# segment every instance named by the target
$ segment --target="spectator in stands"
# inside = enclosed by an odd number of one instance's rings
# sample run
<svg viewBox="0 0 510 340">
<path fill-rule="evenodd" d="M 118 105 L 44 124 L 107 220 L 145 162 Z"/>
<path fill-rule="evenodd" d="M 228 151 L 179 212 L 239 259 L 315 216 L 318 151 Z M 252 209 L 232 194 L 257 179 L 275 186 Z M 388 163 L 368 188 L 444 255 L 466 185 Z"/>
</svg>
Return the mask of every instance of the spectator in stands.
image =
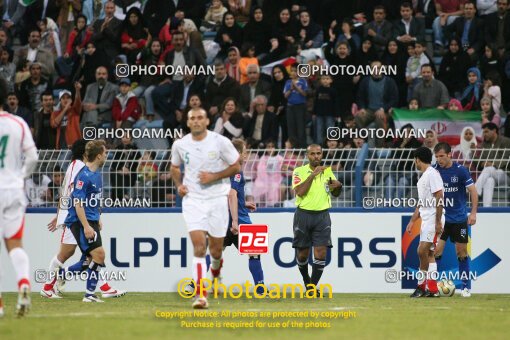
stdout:
<svg viewBox="0 0 510 340">
<path fill-rule="evenodd" d="M 476 0 L 476 7 L 478 11 L 479 16 L 483 19 L 485 19 L 488 15 L 496 12 L 497 10 L 497 0 Z"/>
<path fill-rule="evenodd" d="M 468 69 L 467 75 L 468 81 L 468 86 L 464 89 L 462 94 L 459 99 L 463 105 L 464 111 L 476 111 L 480 110 L 480 100 L 483 93 L 483 86 L 482 81 L 481 74 L 478 68 L 474 67 Z"/>
<path fill-rule="evenodd" d="M 342 22 L 341 26 L 341 30 L 337 32 L 333 31 L 335 35 L 337 36 L 336 43 L 343 42 L 348 42 L 352 37 L 353 43 L 354 41 L 355 50 L 359 50 L 361 46 L 361 38 L 355 30 L 352 20 L 349 18 L 345 18 Z M 334 30 L 336 24 L 331 28 Z"/>
<path fill-rule="evenodd" d="M 271 97 L 270 96 L 271 90 L 271 84 L 260 78 L 260 69 L 258 65 L 251 64 L 247 68 L 248 78 L 248 82 L 244 84 L 240 87 L 240 100 L 239 104 L 241 112 L 253 112 L 254 108 L 250 106 L 254 98 L 259 95 L 263 95 L 267 98 Z"/>
<path fill-rule="evenodd" d="M 500 75 L 500 77 L 505 77 L 504 70 L 504 60 L 500 59 L 498 55 L 497 49 L 495 44 L 489 44 L 485 46 L 485 51 L 483 55 L 481 55 L 479 62 L 479 68 L 481 72 L 483 78 L 486 78 L 488 74 L 494 72 Z"/>
<path fill-rule="evenodd" d="M 29 202 L 27 203 L 32 207 L 43 207 L 52 201 L 48 198 L 48 186 L 52 180 L 48 176 L 39 172 L 34 172 L 31 177 L 25 180 L 25 192 Z"/>
<path fill-rule="evenodd" d="M 452 159 L 460 159 L 466 161 L 471 161 L 473 157 L 475 148 L 477 147 L 477 142 L 474 129 L 471 127 L 467 126 L 463 128 L 463 129 L 460 135 L 460 141 L 459 145 L 455 146 L 453 149 Z"/>
<path fill-rule="evenodd" d="M 491 104 L 494 111 L 499 116 L 502 108 L 501 105 L 502 99 L 501 95 L 500 80 L 499 73 L 495 72 L 488 73 L 484 82 L 484 92 L 483 97 L 487 97 L 491 100 Z"/>
<path fill-rule="evenodd" d="M 239 83 L 241 79 L 240 67 L 239 63 L 241 58 L 239 50 L 237 47 L 233 46 L 228 49 L 228 52 L 227 61 L 225 64 L 226 71 L 229 76 Z"/>
<path fill-rule="evenodd" d="M 224 62 L 220 60 L 216 60 L 214 65 L 215 67 L 215 75 L 207 84 L 205 96 L 205 102 L 208 108 L 208 112 L 211 117 L 218 114 L 219 109 L 226 98 L 230 97 L 239 98 L 240 94 L 240 88 L 239 83 L 227 74 L 226 71 Z"/>
<path fill-rule="evenodd" d="M 211 31 L 217 31 L 218 27 L 221 25 L 225 14 L 228 10 L 223 5 L 222 0 L 212 0 L 209 8 L 202 22 L 202 26 L 200 27 L 200 31 L 204 32 Z M 231 18 L 235 20 L 233 14 Z"/>
<path fill-rule="evenodd" d="M 413 94 L 413 98 L 418 100 L 422 108 L 433 108 L 444 109 L 449 101 L 449 97 L 447 88 L 442 82 L 438 80 L 433 78 L 433 69 L 430 64 L 426 64 L 421 67 L 422 82 L 418 83 L 414 89 Z"/>
<path fill-rule="evenodd" d="M 479 158 L 478 168 L 481 172 L 475 184 L 478 195 L 483 197 L 483 207 L 492 207 L 494 191 L 495 186 L 508 186 L 510 180 L 508 176 L 508 170 L 510 151 L 510 139 L 499 135 L 499 127 L 490 121 L 482 126 L 483 132 L 483 141 L 481 145 L 482 152 Z M 492 149 L 499 149 L 497 152 Z"/>
<path fill-rule="evenodd" d="M 413 11 L 411 3 L 405 2 L 400 5 L 400 12 L 401 20 L 397 21 L 394 26 L 394 35 L 396 36 L 396 40 L 402 45 L 399 47 L 404 47 L 408 44 L 412 42 L 420 41 L 424 41 L 425 37 L 425 25 L 424 21 L 416 19 L 413 15 Z"/>
<path fill-rule="evenodd" d="M 75 79 L 79 79 L 85 88 L 85 89 L 92 83 L 96 82 L 96 71 L 99 67 L 103 67 L 107 69 L 111 63 L 107 56 L 103 50 L 98 50 L 93 42 L 89 41 L 86 46 L 86 49 L 83 53 L 80 60 L 75 64 L 76 68 L 73 72 Z"/>
<path fill-rule="evenodd" d="M 151 207 L 171 207 L 175 205 L 176 196 L 175 191 L 175 187 L 172 180 L 170 170 L 171 165 L 170 158 L 171 153 L 168 153 L 169 157 L 161 162 L 159 169 L 159 177 L 153 181 L 152 185 L 151 196 Z"/>
<path fill-rule="evenodd" d="M 454 98 L 452 98 L 448 104 L 448 110 L 453 111 L 464 111 L 462 105 L 460 101 Z"/>
<path fill-rule="evenodd" d="M 485 27 L 485 42 L 488 44 L 494 44 L 496 49 L 494 52 L 494 56 L 498 58 L 502 58 L 510 52 L 510 15 L 508 15 L 508 6 L 509 0 L 497 0 L 497 11 L 486 16 L 484 21 Z"/>
<path fill-rule="evenodd" d="M 12 50 L 12 44 L 10 39 L 9 38 L 8 33 L 6 29 L 2 27 L 0 27 L 0 47 L 9 50 L 10 52 L 14 52 Z"/>
<path fill-rule="evenodd" d="M 3 24 L 2 30 L 7 38 L 7 33 L 8 31 L 10 36 L 14 35 L 19 31 L 26 8 L 23 4 L 18 1 L 7 1 L 9 2 L 3 1 L 3 11 L 2 16 Z"/>
<path fill-rule="evenodd" d="M 33 62 L 29 67 L 30 77 L 21 83 L 20 88 L 18 93 L 21 105 L 30 109 L 34 113 L 40 110 L 41 106 L 41 94 L 47 91 L 52 91 L 51 85 L 46 79 L 41 76 L 42 70 L 42 65 L 37 62 Z"/>
<path fill-rule="evenodd" d="M 251 43 L 244 43 L 241 49 L 241 57 L 239 61 L 240 79 L 240 84 L 242 85 L 248 82 L 248 65 L 259 65 L 259 62 L 255 55 L 255 45 Z"/>
<path fill-rule="evenodd" d="M 105 15 L 105 11 L 103 10 L 107 1 L 108 0 L 84 0 L 82 4 L 82 11 L 83 15 L 87 18 L 87 25 L 94 23 L 97 19 L 104 19 Z"/>
<path fill-rule="evenodd" d="M 14 91 L 15 87 L 16 65 L 12 61 L 12 56 L 9 50 L 5 48 L 0 47 L 0 78 L 4 79 L 8 88 L 8 91 Z"/>
<path fill-rule="evenodd" d="M 251 106 L 254 107 L 254 112 L 247 125 L 245 133 L 245 137 L 253 139 L 254 143 L 257 144 L 263 141 L 270 139 L 274 142 L 278 136 L 278 128 L 277 119 L 275 113 L 267 111 L 267 97 L 263 95 L 257 95 L 254 99 Z"/>
<path fill-rule="evenodd" d="M 192 21 L 196 27 L 199 27 L 201 22 L 205 15 L 206 11 L 206 0 L 195 0 L 191 1 L 178 1 L 176 8 L 175 16 L 184 19 Z"/>
<path fill-rule="evenodd" d="M 197 95 L 201 98 L 204 92 L 204 82 L 193 74 L 185 74 L 183 81 L 176 84 L 171 96 L 169 106 L 168 104 L 169 110 L 164 118 L 165 118 L 165 127 L 173 129 L 179 125 L 178 116 L 182 116 L 186 113 L 185 110 L 192 95 Z"/>
<path fill-rule="evenodd" d="M 291 15 L 289 8 L 285 7 L 279 10 L 278 17 L 276 20 L 276 23 L 272 30 L 273 34 L 274 35 L 283 39 L 286 43 L 286 55 L 288 56 L 296 54 L 297 50 L 297 42 L 299 39 L 299 30 L 298 23 Z"/>
<path fill-rule="evenodd" d="M 257 173 L 253 188 L 253 194 L 255 202 L 258 206 L 267 207 L 274 207 L 281 199 L 280 194 L 281 196 L 280 186 L 283 177 L 282 172 L 283 157 L 276 152 L 274 140 L 268 140 L 265 144 L 265 151 L 258 162 L 257 167 Z"/>
<path fill-rule="evenodd" d="M 142 156 L 138 161 L 138 166 L 136 172 L 137 172 L 136 191 L 133 195 L 137 198 L 150 198 L 149 191 L 153 181 L 157 178 L 158 174 L 158 167 L 154 161 L 156 157 L 156 151 L 145 151 Z"/>
<path fill-rule="evenodd" d="M 467 2 L 464 6 L 464 15 L 458 18 L 447 28 L 450 33 L 449 34 L 457 37 L 460 41 L 462 49 L 467 52 L 473 62 L 477 62 L 479 54 L 483 52 L 484 42 L 484 35 L 483 22 L 480 18 L 476 17 L 476 9 L 475 4 L 471 2 Z"/>
<path fill-rule="evenodd" d="M 336 106 L 336 91 L 331 87 L 332 81 L 332 77 L 328 75 L 324 75 L 320 77 L 320 85 L 315 92 L 313 116 L 315 119 L 315 144 L 323 145 L 327 129 L 335 126 L 335 121 L 337 117 Z"/>
<path fill-rule="evenodd" d="M 126 13 L 126 17 L 122 23 L 121 40 L 121 47 L 124 53 L 127 57 L 128 64 L 135 64 L 138 54 L 150 43 L 151 37 L 143 21 L 142 13 L 139 8 L 133 7 Z"/>
<path fill-rule="evenodd" d="M 19 61 L 16 67 L 15 87 L 15 91 L 19 91 L 22 82 L 30 78 L 30 72 L 29 68 L 30 62 L 27 62 L 29 61 L 25 59 L 20 61 Z"/>
<path fill-rule="evenodd" d="M 295 197 L 295 193 L 292 189 L 292 178 L 293 172 L 295 168 L 302 164 L 302 159 L 299 158 L 300 150 L 295 147 L 297 141 L 289 139 L 284 142 L 285 150 L 283 156 L 282 168 L 281 168 L 283 177 L 281 187 L 281 196 L 282 200 L 287 201 Z M 324 165 L 324 158 L 323 163 Z"/>
<path fill-rule="evenodd" d="M 241 28 L 237 23 L 232 12 L 226 12 L 223 16 L 222 22 L 216 34 L 214 41 L 219 44 L 220 48 L 221 48 L 216 58 L 225 59 L 229 53 L 230 49 L 233 47 L 240 48 L 243 40 L 243 32 Z"/>
<path fill-rule="evenodd" d="M 82 55 L 86 48 L 87 44 L 90 40 L 92 36 L 92 27 L 87 27 L 87 18 L 82 14 L 75 17 L 75 26 L 66 38 L 67 44 L 62 46 L 66 46 L 64 56 L 66 58 L 72 58 L 74 62 L 77 62 L 80 56 Z"/>
<path fill-rule="evenodd" d="M 131 89 L 131 82 L 129 78 L 121 78 L 119 86 L 119 93 L 114 97 L 112 108 L 112 116 L 115 128 L 131 128 L 141 115 L 141 110 L 138 99 Z"/>
<path fill-rule="evenodd" d="M 143 9 L 143 19 L 147 26 L 149 33 L 152 37 L 158 37 L 161 29 L 165 24 L 166 20 L 174 14 L 176 9 L 174 1 L 169 1 L 149 0 L 144 3 Z"/>
<path fill-rule="evenodd" d="M 438 144 L 438 140 L 437 133 L 433 130 L 430 129 L 426 131 L 426 133 L 425 137 L 423 141 L 423 146 L 427 147 L 428 148 L 433 152 L 433 151 L 435 146 Z M 434 153 L 433 153 L 431 165 L 432 163 L 432 165 L 436 163 L 436 159 Z"/>
<path fill-rule="evenodd" d="M 140 158 L 137 146 L 133 142 L 130 134 L 126 134 L 121 138 L 121 142 L 115 149 L 114 156 L 110 170 L 110 181 L 112 189 L 111 196 L 112 199 L 123 199 L 130 192 L 131 188 L 136 181 L 136 174 L 137 164 L 136 160 Z"/>
<path fill-rule="evenodd" d="M 472 66 L 472 62 L 467 52 L 460 48 L 459 40 L 455 37 L 450 40 L 448 52 L 443 57 L 440 65 L 438 79 L 444 83 L 448 90 L 451 97 L 459 97 L 461 92 L 467 84 L 465 76 L 468 69 Z"/>
<path fill-rule="evenodd" d="M 352 36 L 345 42 L 340 42 L 335 46 L 336 37 L 333 31 L 330 28 L 329 33 L 330 40 L 324 49 L 324 54 L 327 61 L 332 65 L 343 66 L 354 65 L 358 64 L 356 57 L 356 47 Z M 333 76 L 333 87 L 336 91 L 337 95 L 337 106 L 336 110 L 343 119 L 347 114 L 351 112 L 351 107 L 354 101 L 354 90 L 356 85 L 360 78 L 359 76 L 342 75 L 338 74 Z"/>
<path fill-rule="evenodd" d="M 271 94 L 268 103 L 268 111 L 275 113 L 277 117 L 278 125 L 282 132 L 282 141 L 286 141 L 288 136 L 288 131 L 286 113 L 285 107 L 287 102 L 285 97 L 283 91 L 285 84 L 288 79 L 288 74 L 286 68 L 281 64 L 277 64 L 272 69 L 272 75 Z"/>
<path fill-rule="evenodd" d="M 428 56 L 425 51 L 426 45 L 424 41 L 417 41 L 416 43 L 408 45 L 408 51 L 410 56 L 407 62 L 406 71 L 406 79 L 408 86 L 408 99 L 413 98 L 413 91 L 416 85 L 420 82 L 421 78 L 421 67 L 427 64 L 432 66 L 432 60 Z"/>
<path fill-rule="evenodd" d="M 286 113 L 287 117 L 288 133 L 289 138 L 297 140 L 297 147 L 302 148 L 306 147 L 306 133 L 305 129 L 307 108 L 306 107 L 306 101 L 308 86 L 306 79 L 299 77 L 297 73 L 297 63 L 291 64 L 290 79 L 286 81 L 283 92 L 285 97 L 287 100 Z"/>
<path fill-rule="evenodd" d="M 310 14 L 310 11 L 304 9 L 300 11 L 299 18 L 299 24 L 300 22 L 299 31 L 299 38 L 298 42 L 301 49 L 319 48 L 323 44 L 324 40 L 323 31 L 321 26 L 313 21 Z"/>
<path fill-rule="evenodd" d="M 52 93 L 48 91 L 46 91 L 40 94 L 41 108 L 34 113 L 34 138 L 36 145 L 38 149 L 54 149 L 56 144 L 56 129 L 51 127 L 51 115 L 54 110 L 54 101 Z"/>
<path fill-rule="evenodd" d="M 414 98 L 409 101 L 408 108 L 410 110 L 419 110 L 420 108 L 419 102 L 418 99 Z"/>
<path fill-rule="evenodd" d="M 379 57 L 381 57 L 385 49 L 388 42 L 393 36 L 393 28 L 391 23 L 385 19 L 386 17 L 386 11 L 383 5 L 379 5 L 374 7 L 373 15 L 375 19 L 364 26 L 364 37 L 371 39 L 374 45 Z"/>
<path fill-rule="evenodd" d="M 252 43 L 255 47 L 255 55 L 259 60 L 270 50 L 271 27 L 268 22 L 264 21 L 264 15 L 261 7 L 255 6 L 252 10 L 252 14 L 249 21 L 243 28 L 243 43 Z"/>
<path fill-rule="evenodd" d="M 480 102 L 481 110 L 481 116 L 482 126 L 486 123 L 491 122 L 495 124 L 499 127 L 501 124 L 501 118 L 499 114 L 496 114 L 493 108 L 491 99 L 488 97 L 483 97 Z"/>
<path fill-rule="evenodd" d="M 154 104 L 152 98 L 152 92 L 164 79 L 164 74 L 142 74 L 137 87 L 132 91 L 139 99 L 143 96 L 145 103 L 145 113 L 149 121 L 154 120 L 155 113 Z M 142 61 L 142 65 L 149 67 L 153 65 L 158 65 L 162 50 L 161 42 L 157 39 L 153 39 L 148 46 L 143 52 L 141 57 Z"/>
<path fill-rule="evenodd" d="M 39 43 L 40 48 L 44 49 L 51 52 L 53 56 L 54 60 L 62 56 L 62 47 L 59 36 L 58 32 L 58 28 L 55 22 L 50 18 L 44 18 L 38 22 L 38 27 L 40 31 L 41 36 L 40 45 Z"/>
<path fill-rule="evenodd" d="M 38 62 L 42 68 L 42 75 L 47 79 L 52 79 L 54 72 L 54 59 L 52 54 L 49 50 L 44 49 L 40 46 L 41 38 L 41 34 L 38 29 L 33 29 L 29 34 L 28 41 L 28 45 L 19 49 L 17 53 L 16 52 L 15 63 L 25 59 L 32 63 Z"/>
<path fill-rule="evenodd" d="M 439 51 L 437 52 L 442 52 L 442 49 L 445 44 L 444 33 L 445 26 L 452 24 L 458 17 L 464 15 L 464 6 L 465 0 L 435 0 L 435 7 L 437 16 L 434 20 L 433 24 L 434 38 L 435 48 Z"/>
<path fill-rule="evenodd" d="M 47 202 L 50 203 L 58 203 L 62 193 L 61 189 L 64 175 L 61 170 L 61 167 L 57 164 L 56 164 L 53 169 L 52 174 L 52 180 L 48 185 L 47 193 L 46 194 Z"/>
<path fill-rule="evenodd" d="M 405 107 L 407 104 L 407 94 L 406 73 L 405 73 L 407 62 L 406 48 L 398 44 L 396 40 L 392 39 L 388 42 L 387 47 L 383 55 L 382 61 L 383 65 L 392 65 L 396 66 L 397 70 L 396 74 L 389 75 L 395 82 L 397 86 L 398 90 L 398 95 L 399 99 L 398 103 L 398 107 Z"/>
<path fill-rule="evenodd" d="M 236 21 L 242 24 L 243 24 L 247 23 L 250 17 L 250 11 L 252 7 L 252 0 L 228 0 L 228 10 L 234 14 L 235 18 Z"/>
<path fill-rule="evenodd" d="M 356 62 L 357 65 L 361 65 L 363 66 L 370 65 L 372 61 L 381 59 L 378 56 L 377 52 L 373 43 L 370 37 L 367 37 L 362 40 L 361 49 L 355 54 Z"/>
<path fill-rule="evenodd" d="M 114 16 L 115 10 L 115 5 L 114 1 L 107 1 L 104 5 L 104 11 L 105 17 L 94 22 L 93 27 L 93 32 L 92 41 L 94 41 L 95 47 L 100 50 L 104 51 L 111 65 L 115 57 L 119 54 L 120 46 L 119 42 L 122 26 L 122 22 Z"/>
<path fill-rule="evenodd" d="M 165 65 L 171 65 L 175 68 L 180 68 L 182 69 L 186 66 L 194 66 L 199 67 L 205 65 L 205 62 L 201 55 L 194 49 L 187 47 L 185 44 L 184 34 L 177 30 L 172 37 L 172 42 L 174 49 L 167 54 L 165 58 Z M 165 105 L 166 99 L 171 93 L 172 88 L 171 83 L 181 81 L 183 80 L 183 72 L 177 72 L 172 76 L 167 78 L 165 82 L 153 91 L 153 98 L 156 109 L 159 113 L 159 109 Z"/>
<path fill-rule="evenodd" d="M 96 71 L 96 82 L 93 83 L 87 86 L 86 93 L 83 102 L 83 110 L 84 112 L 81 123 L 82 126 L 97 126 L 98 124 L 107 123 L 112 121 L 112 109 L 113 101 L 119 90 L 118 86 L 108 81 L 108 72 L 105 66 L 99 66 Z"/>
<path fill-rule="evenodd" d="M 413 8 L 416 14 L 416 18 L 425 21 L 425 27 L 428 29 L 432 28 L 432 24 L 436 17 L 436 12 L 435 5 L 434 1 L 430 0 L 419 0 L 417 1 L 412 1 Z"/>
<path fill-rule="evenodd" d="M 64 49 L 67 45 L 68 38 L 74 27 L 75 23 L 75 18 L 81 13 L 82 9 L 82 1 L 78 0 L 56 0 L 56 6 L 60 8 L 58 17 L 56 22 L 57 22 L 59 29 L 61 45 Z M 63 53 L 61 50 L 59 53 Z"/>
<path fill-rule="evenodd" d="M 60 104 L 57 110 L 52 112 L 50 122 L 52 128 L 56 130 L 56 142 L 55 149 L 69 149 L 74 143 L 74 142 L 82 137 L 80 126 L 80 118 L 82 106 L 81 103 L 81 84 L 77 81 L 75 84 L 75 97 L 73 102 L 71 95 L 71 92 L 67 90 L 60 90 L 59 97 Z"/>
<path fill-rule="evenodd" d="M 388 129 L 388 122 L 391 108 L 398 106 L 398 89 L 394 80 L 390 77 L 381 74 L 381 67 L 382 65 L 380 61 L 375 61 L 370 65 L 375 71 L 370 77 L 366 77 L 361 80 L 357 97 L 357 103 L 359 110 L 355 120 L 358 127 L 363 128 L 374 125 L 378 128 Z M 377 139 L 376 142 L 379 147 L 382 146 L 383 139 Z"/>
<path fill-rule="evenodd" d="M 243 132 L 244 120 L 243 116 L 238 109 L 234 98 L 228 97 L 224 102 L 220 110 L 220 114 L 214 125 L 213 131 L 222 135 L 230 139 L 235 138 L 240 138 Z"/>
<path fill-rule="evenodd" d="M 34 113 L 25 107 L 19 105 L 19 101 L 16 92 L 9 92 L 7 95 L 7 104 L 4 108 L 7 112 L 21 117 L 27 123 L 33 134 L 34 130 Z"/>
<path fill-rule="evenodd" d="M 392 159 L 390 172 L 385 179 L 385 198 L 389 199 L 398 198 L 405 198 L 408 190 L 416 181 L 417 177 L 412 160 L 412 152 L 423 144 L 415 138 L 415 132 L 412 124 L 406 124 L 401 129 L 403 133 L 401 138 L 394 141 L 390 148 L 396 148 L 396 149 L 391 157 Z"/>
</svg>

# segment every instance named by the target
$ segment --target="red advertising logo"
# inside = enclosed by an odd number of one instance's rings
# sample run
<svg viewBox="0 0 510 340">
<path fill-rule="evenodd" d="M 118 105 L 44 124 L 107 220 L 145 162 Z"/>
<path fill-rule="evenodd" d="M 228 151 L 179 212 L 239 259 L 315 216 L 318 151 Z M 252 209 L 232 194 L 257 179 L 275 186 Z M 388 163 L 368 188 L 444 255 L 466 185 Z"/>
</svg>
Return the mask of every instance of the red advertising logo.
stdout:
<svg viewBox="0 0 510 340">
<path fill-rule="evenodd" d="M 238 247 L 240 254 L 264 254 L 268 253 L 268 225 L 241 224 L 239 227 L 239 242 Z"/>
</svg>

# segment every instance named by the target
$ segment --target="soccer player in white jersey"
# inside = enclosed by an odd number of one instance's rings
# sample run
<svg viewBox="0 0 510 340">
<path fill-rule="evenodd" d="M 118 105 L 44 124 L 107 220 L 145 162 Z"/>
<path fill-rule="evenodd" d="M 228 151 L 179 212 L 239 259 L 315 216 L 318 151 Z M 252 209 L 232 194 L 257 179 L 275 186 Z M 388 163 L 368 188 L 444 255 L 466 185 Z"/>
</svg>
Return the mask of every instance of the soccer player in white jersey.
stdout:
<svg viewBox="0 0 510 340">
<path fill-rule="evenodd" d="M 435 261 L 434 252 L 437 241 L 443 230 L 445 220 L 444 211 L 444 204 L 443 181 L 441 176 L 437 170 L 431 167 L 432 155 L 432 151 L 426 147 L 420 147 L 414 151 L 414 159 L 416 167 L 422 174 L 417 184 L 418 194 L 418 205 L 407 227 L 407 232 L 411 233 L 414 222 L 421 216 L 421 220 L 420 240 L 418 248 L 418 254 L 420 262 L 420 271 L 417 276 L 418 280 L 418 286 L 410 297 L 438 297 L 439 295 L 435 277 L 437 270 L 437 265 Z"/>
<path fill-rule="evenodd" d="M 64 222 L 68 214 L 67 207 L 63 206 L 64 204 L 63 200 L 61 199 L 57 208 L 57 215 L 48 225 L 48 230 L 53 232 L 60 228 L 63 228 L 61 239 L 60 248 L 58 254 L 54 256 L 50 262 L 48 272 L 50 274 L 40 293 L 40 296 L 51 299 L 61 299 L 60 293 L 66 281 L 62 278 L 58 279 L 58 269 L 64 266 L 65 262 L 74 255 L 77 245 L 76 239 L 67 227 L 65 227 Z M 62 186 L 62 193 L 61 197 L 70 197 L 73 190 L 73 184 L 77 175 L 85 165 L 84 160 L 85 147 L 88 141 L 83 139 L 79 139 L 73 145 L 71 149 L 72 159 L 67 169 Z M 125 291 L 119 290 L 111 287 L 108 282 L 102 281 L 100 277 L 98 285 L 103 298 L 119 297 L 125 295 Z M 87 269 L 90 260 L 83 254 L 78 262 L 66 268 L 65 271 L 69 271 L 74 273 L 81 272 Z"/>
<path fill-rule="evenodd" d="M 206 274 L 206 260 L 207 236 L 211 258 L 211 269 L 220 275 L 223 241 L 227 231 L 229 219 L 228 204 L 228 195 L 230 191 L 230 177 L 240 172 L 239 154 L 230 140 L 214 132 L 206 130 L 209 123 L 206 111 L 202 109 L 194 109 L 187 112 L 187 124 L 191 132 L 173 144 L 172 148 L 171 167 L 172 178 L 178 190 L 179 195 L 183 197 L 182 206 L 183 215 L 194 249 L 194 256 L 192 264 L 193 278 L 196 283 L 196 298 L 193 304 L 193 308 L 200 309 L 208 308 L 207 292 L 200 289 L 202 280 Z M 184 165 L 184 177 L 181 181 L 181 165 Z"/>
<path fill-rule="evenodd" d="M 24 189 L 24 179 L 31 175 L 37 164 L 38 156 L 31 132 L 25 121 L 21 118 L 0 110 L 0 234 L 4 241 L 15 272 L 19 291 L 17 305 L 17 316 L 24 316 L 29 310 L 31 305 L 30 296 L 29 265 L 29 258 L 22 246 L 22 238 L 24 227 L 24 218 L 27 201 Z M 0 78 L 0 108 L 7 97 L 7 87 L 4 80 Z M 0 317 L 4 314 L 2 301 L 0 296 Z M 23 163 L 22 156 L 26 157 Z"/>
</svg>

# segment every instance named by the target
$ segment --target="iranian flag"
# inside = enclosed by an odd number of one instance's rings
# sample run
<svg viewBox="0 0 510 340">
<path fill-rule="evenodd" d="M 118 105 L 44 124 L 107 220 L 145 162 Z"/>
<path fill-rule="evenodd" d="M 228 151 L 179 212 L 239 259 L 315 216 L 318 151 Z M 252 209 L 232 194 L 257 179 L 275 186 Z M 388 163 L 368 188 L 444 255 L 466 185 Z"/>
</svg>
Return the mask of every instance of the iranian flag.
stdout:
<svg viewBox="0 0 510 340">
<path fill-rule="evenodd" d="M 478 111 L 454 111 L 435 109 L 409 110 L 399 109 L 393 109 L 393 117 L 396 129 L 400 129 L 408 123 L 412 124 L 415 129 L 422 130 L 432 130 L 436 132 L 439 141 L 448 143 L 451 145 L 458 145 L 460 142 L 460 135 L 464 127 L 468 126 L 472 127 L 478 140 L 482 138 L 481 119 L 481 113 Z M 419 134 L 420 138 L 423 135 Z"/>
</svg>

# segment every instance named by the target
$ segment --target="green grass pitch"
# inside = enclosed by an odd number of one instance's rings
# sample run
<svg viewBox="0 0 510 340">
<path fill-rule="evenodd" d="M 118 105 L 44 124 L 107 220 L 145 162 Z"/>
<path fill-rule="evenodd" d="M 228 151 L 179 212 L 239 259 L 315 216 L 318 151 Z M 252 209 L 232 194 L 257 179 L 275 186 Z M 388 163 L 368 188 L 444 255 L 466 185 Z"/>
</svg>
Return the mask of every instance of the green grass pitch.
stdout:
<svg viewBox="0 0 510 340">
<path fill-rule="evenodd" d="M 16 293 L 3 293 L 5 316 L 0 321 L 0 339 L 38 339 L 161 339 L 166 338 L 219 340 L 235 338 L 240 339 L 426 339 L 440 338 L 445 339 L 509 339 L 510 319 L 510 295 L 474 295 L 470 298 L 463 298 L 457 295 L 451 298 L 432 298 L 410 299 L 407 294 L 334 294 L 333 298 L 313 300 L 305 299 L 256 300 L 250 299 L 209 299 L 210 305 L 208 312 L 292 312 L 303 311 L 326 312 L 356 312 L 356 317 L 332 320 L 321 318 L 315 320 L 294 318 L 259 318 L 259 321 L 282 324 L 287 321 L 304 322 L 311 321 L 330 322 L 330 328 L 319 329 L 289 328 L 241 328 L 236 330 L 223 328 L 205 329 L 182 328 L 180 319 L 163 319 L 155 317 L 156 311 L 181 311 L 193 313 L 190 300 L 186 300 L 173 293 L 129 293 L 123 297 L 115 299 L 106 299 L 104 304 L 86 304 L 81 302 L 82 293 L 68 293 L 62 300 L 46 300 L 34 292 L 32 296 L 32 309 L 26 318 L 19 319 L 14 316 Z M 185 317 L 186 322 L 200 321 L 220 324 L 224 322 L 251 322 L 256 320 L 248 318 L 232 319 L 227 317 L 209 318 Z"/>
</svg>

